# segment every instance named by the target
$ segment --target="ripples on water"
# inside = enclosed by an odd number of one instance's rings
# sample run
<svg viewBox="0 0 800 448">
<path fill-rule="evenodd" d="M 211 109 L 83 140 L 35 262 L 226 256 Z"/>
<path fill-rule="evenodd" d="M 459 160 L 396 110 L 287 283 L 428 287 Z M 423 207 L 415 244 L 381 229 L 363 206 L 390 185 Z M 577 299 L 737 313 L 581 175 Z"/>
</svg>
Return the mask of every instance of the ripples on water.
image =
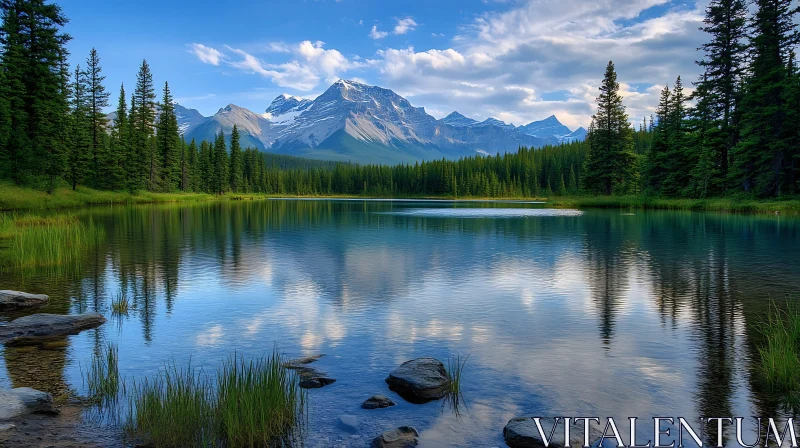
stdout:
<svg viewBox="0 0 800 448">
<path fill-rule="evenodd" d="M 106 227 L 106 243 L 88 255 L 84 271 L 74 276 L 0 272 L 1 287 L 49 293 L 54 301 L 45 311 L 60 313 L 99 311 L 110 315 L 110 298 L 122 289 L 132 297 L 135 310 L 130 316 L 69 338 L 67 347 L 31 352 L 6 348 L 0 360 L 1 385 L 32 386 L 56 392 L 83 388 L 79 366 L 88 366 L 92 351 L 109 341 L 119 344 L 121 373 L 129 380 L 154 374 L 170 359 L 213 370 L 234 350 L 245 356 L 261 356 L 276 343 L 291 357 L 326 353 L 317 366 L 339 380 L 334 385 L 311 392 L 311 445 L 325 446 L 340 438 L 357 447 L 382 430 L 411 423 L 422 431 L 423 446 L 502 446 L 502 427 L 512 416 L 540 414 L 615 416 L 620 423 L 630 416 L 682 416 L 775 415 L 781 411 L 759 391 L 753 365 L 757 340 L 753 327 L 770 300 L 798 290 L 800 241 L 796 219 L 673 212 L 635 212 L 548 209 L 533 203 L 496 202 L 271 200 L 252 202 L 98 208 L 80 212 Z M 410 405 L 387 391 L 384 378 L 399 363 L 417 356 L 434 356 L 444 360 L 456 353 L 470 356 L 464 371 L 463 392 L 469 410 L 458 418 L 436 404 Z M 399 406 L 379 411 L 362 411 L 359 404 L 374 393 L 389 393 Z M 335 424 L 339 414 L 357 415 L 363 439 L 352 439 Z"/>
</svg>

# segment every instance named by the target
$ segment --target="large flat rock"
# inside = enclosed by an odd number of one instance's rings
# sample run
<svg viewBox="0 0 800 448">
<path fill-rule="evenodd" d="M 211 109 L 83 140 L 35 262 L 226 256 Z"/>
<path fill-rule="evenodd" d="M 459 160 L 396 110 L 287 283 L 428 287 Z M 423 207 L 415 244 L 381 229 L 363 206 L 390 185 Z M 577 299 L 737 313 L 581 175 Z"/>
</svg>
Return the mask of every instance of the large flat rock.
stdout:
<svg viewBox="0 0 800 448">
<path fill-rule="evenodd" d="M 48 393 L 25 387 L 12 389 L 0 389 L 0 420 L 5 420 L 13 418 L 17 416 L 32 413 L 52 413 L 56 412 L 53 406 L 53 397 Z"/>
<path fill-rule="evenodd" d="M 0 290 L 0 309 L 5 310 L 31 307 L 45 305 L 49 302 L 49 296 L 42 294 L 32 294 L 18 291 L 8 290 Z"/>
<path fill-rule="evenodd" d="M 98 327 L 106 322 L 105 316 L 98 314 L 63 315 L 49 314 L 34 314 L 16 319 L 5 326 L 0 327 L 0 342 L 7 342 L 23 338 L 32 338 L 60 336 L 75 334 L 87 329 Z"/>
<path fill-rule="evenodd" d="M 386 381 L 390 388 L 406 400 L 413 403 L 424 403 L 444 397 L 450 385 L 450 381 L 443 363 L 434 358 L 426 357 L 407 361 L 391 372 Z"/>
</svg>

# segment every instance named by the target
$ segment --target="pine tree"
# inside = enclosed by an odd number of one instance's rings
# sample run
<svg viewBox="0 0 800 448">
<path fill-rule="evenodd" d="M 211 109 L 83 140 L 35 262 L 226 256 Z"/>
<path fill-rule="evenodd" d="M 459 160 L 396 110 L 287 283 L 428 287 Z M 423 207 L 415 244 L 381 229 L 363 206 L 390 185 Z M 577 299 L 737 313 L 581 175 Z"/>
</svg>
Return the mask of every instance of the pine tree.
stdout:
<svg viewBox="0 0 800 448">
<path fill-rule="evenodd" d="M 669 157 L 670 131 L 669 120 L 672 115 L 671 106 L 671 94 L 668 84 L 662 91 L 656 113 L 658 124 L 653 129 L 653 136 L 651 145 L 646 157 L 645 168 L 645 187 L 650 191 L 656 194 L 663 194 L 663 186 L 666 181 L 669 167 Z"/>
<path fill-rule="evenodd" d="M 110 93 L 107 92 L 103 83 L 105 79 L 100 64 L 100 59 L 95 48 L 92 48 L 88 57 L 86 74 L 88 87 L 88 104 L 89 108 L 88 117 L 90 125 L 91 139 L 92 172 L 94 186 L 103 186 L 104 180 L 108 180 L 109 172 L 114 168 L 101 166 L 102 161 L 108 159 L 103 153 L 106 146 L 106 115 L 103 109 L 109 106 Z"/>
<path fill-rule="evenodd" d="M 589 146 L 586 160 L 584 182 L 587 189 L 610 195 L 616 190 L 625 189 L 631 178 L 635 160 L 633 149 L 633 132 L 628 120 L 619 90 L 619 85 L 613 62 L 609 61 L 600 89 L 601 93 L 597 100 L 598 108 L 597 112 L 593 117 L 593 128 L 589 138 Z"/>
<path fill-rule="evenodd" d="M 71 114 L 68 127 L 69 147 L 67 158 L 67 179 L 70 183 L 72 190 L 76 189 L 78 184 L 84 181 L 91 156 L 91 143 L 89 114 L 90 110 L 87 94 L 87 77 L 78 64 L 75 69 L 73 81 L 71 87 Z"/>
<path fill-rule="evenodd" d="M 694 158 L 690 156 L 687 144 L 686 111 L 686 98 L 683 92 L 681 77 L 677 77 L 670 99 L 670 105 L 667 124 L 668 128 L 667 176 L 662 187 L 665 194 L 673 196 L 677 196 L 683 193 L 689 182 L 690 167 L 696 164 Z"/>
<path fill-rule="evenodd" d="M 134 147 L 137 164 L 137 168 L 135 185 L 137 189 L 146 187 L 151 190 L 155 190 L 157 181 L 157 166 L 158 160 L 153 147 L 154 125 L 156 109 L 155 94 L 152 75 L 147 61 L 143 60 L 137 75 L 137 80 L 131 106 L 134 110 L 130 118 L 133 137 L 131 143 Z"/>
<path fill-rule="evenodd" d="M 229 179 L 230 191 L 235 192 L 241 191 L 242 185 L 242 154 L 240 146 L 240 138 L 237 126 L 235 124 L 232 130 L 231 137 L 230 156 Z"/>
<path fill-rule="evenodd" d="M 45 181 L 48 192 L 52 192 L 65 168 L 65 134 L 69 109 L 68 98 L 66 61 L 68 54 L 65 45 L 72 38 L 60 30 L 68 22 L 58 5 L 45 4 L 44 0 L 1 0 L 0 5 L 0 14 L 2 21 L 0 28 L 0 68 L 4 73 L 5 82 L 1 94 L 8 102 L 8 115 L 10 119 L 10 127 L 7 122 L 8 139 L 3 159 L 8 160 L 8 170 L 16 183 L 23 183 L 30 179 L 39 178 Z"/>
<path fill-rule="evenodd" d="M 105 181 L 107 186 L 112 189 L 121 189 L 126 183 L 125 176 L 129 169 L 129 156 L 130 147 L 129 142 L 130 130 L 124 85 L 121 85 L 116 112 L 116 115 L 111 132 L 109 147 L 107 153 L 107 158 L 103 163 L 108 169 L 107 179 Z"/>
<path fill-rule="evenodd" d="M 181 173 L 178 164 L 180 160 L 181 144 L 181 140 L 172 96 L 170 92 L 168 83 L 165 83 L 162 100 L 159 106 L 160 112 L 157 125 L 157 142 L 156 144 L 157 152 L 160 158 L 160 182 L 162 191 L 172 191 L 180 182 L 180 177 Z"/>
<path fill-rule="evenodd" d="M 792 149 L 786 134 L 788 108 L 797 106 L 786 104 L 786 81 L 788 77 L 787 61 L 790 50 L 798 42 L 798 35 L 793 20 L 798 11 L 791 0 L 756 0 L 757 10 L 752 24 L 755 34 L 751 39 L 752 61 L 750 66 L 751 74 L 746 80 L 742 102 L 741 133 L 740 141 L 735 148 L 733 179 L 745 190 L 761 196 L 778 196 L 782 194 L 790 163 L 789 159 Z"/>
<path fill-rule="evenodd" d="M 699 166 L 694 167 L 693 173 L 694 183 L 700 186 L 704 191 L 721 192 L 726 190 L 731 153 L 738 140 L 739 131 L 734 120 L 736 98 L 745 68 L 747 23 L 746 25 L 747 5 L 744 0 L 712 0 L 706 9 L 705 26 L 701 29 L 710 35 L 711 39 L 700 48 L 704 53 L 704 59 L 696 63 L 705 70 L 696 84 L 696 90 L 692 97 L 698 103 L 691 113 L 695 119 L 700 139 L 693 142 L 698 154 Z"/>
<path fill-rule="evenodd" d="M 212 188 L 212 192 L 216 194 L 224 194 L 229 187 L 228 167 L 229 163 L 223 131 L 220 131 L 215 140 L 213 151 L 212 177 L 213 181 Z"/>
</svg>

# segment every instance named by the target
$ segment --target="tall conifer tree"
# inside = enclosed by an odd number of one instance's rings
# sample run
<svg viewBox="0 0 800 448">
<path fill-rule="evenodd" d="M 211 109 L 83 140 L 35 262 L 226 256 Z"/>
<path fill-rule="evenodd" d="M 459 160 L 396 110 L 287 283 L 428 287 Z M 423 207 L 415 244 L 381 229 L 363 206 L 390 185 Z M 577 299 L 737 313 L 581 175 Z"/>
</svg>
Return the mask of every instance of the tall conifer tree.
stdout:
<svg viewBox="0 0 800 448">
<path fill-rule="evenodd" d="M 620 87 L 618 82 L 614 64 L 610 61 L 607 66 L 604 78 L 600 88 L 601 93 L 597 100 L 598 111 L 593 117 L 593 128 L 589 138 L 589 146 L 586 160 L 584 182 L 587 189 L 609 195 L 616 191 L 626 188 L 626 183 L 630 183 L 635 160 L 633 149 L 633 131 L 628 121 L 628 117 L 619 92 Z"/>
</svg>

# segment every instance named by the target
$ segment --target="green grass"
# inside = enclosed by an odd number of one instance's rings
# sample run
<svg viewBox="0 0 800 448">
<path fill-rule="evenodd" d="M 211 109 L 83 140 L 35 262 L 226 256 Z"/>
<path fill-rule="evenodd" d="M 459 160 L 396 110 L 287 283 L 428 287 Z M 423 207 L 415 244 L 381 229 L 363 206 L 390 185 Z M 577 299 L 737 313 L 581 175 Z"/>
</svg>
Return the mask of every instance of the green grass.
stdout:
<svg viewBox="0 0 800 448">
<path fill-rule="evenodd" d="M 775 303 L 771 304 L 767 319 L 758 327 L 764 339 L 763 344 L 758 348 L 761 360 L 761 370 L 770 389 L 790 398 L 800 393 L 800 306 L 790 298 L 785 309 L 780 309 Z"/>
<path fill-rule="evenodd" d="M 283 368 L 281 355 L 275 349 L 271 356 L 250 361 L 234 356 L 226 361 L 217 373 L 215 382 L 203 371 L 191 367 L 179 368 L 173 364 L 169 366 L 156 377 L 134 384 L 129 402 L 129 418 L 124 427 L 125 432 L 131 442 L 155 447 L 224 446 L 229 448 L 264 447 L 291 443 L 305 418 L 306 394 L 299 387 L 299 378 L 295 373 Z"/>
<path fill-rule="evenodd" d="M 115 345 L 107 344 L 101 353 L 96 353 L 85 375 L 84 380 L 88 387 L 88 397 L 90 401 L 104 407 L 116 403 L 121 391 L 122 384 L 120 380 L 118 362 L 118 350 Z"/>
<path fill-rule="evenodd" d="M 70 215 L 58 215 L 47 217 L 30 215 L 2 214 L 0 218 L 0 268 L 9 269 L 20 269 L 49 267 L 69 270 L 79 268 L 88 249 L 98 245 L 104 237 L 104 230 L 92 222 L 84 223 Z"/>
<path fill-rule="evenodd" d="M 218 393 L 216 414 L 219 435 L 228 447 L 253 447 L 268 446 L 276 441 L 283 441 L 291 445 L 291 440 L 303 414 L 306 397 L 304 392 L 300 390 L 296 373 L 282 366 L 282 360 L 275 350 L 270 357 L 251 361 L 246 361 L 235 356 L 225 363 L 217 378 Z"/>
<path fill-rule="evenodd" d="M 159 203 L 166 202 L 200 201 L 217 199 L 219 197 L 213 195 L 200 193 L 155 193 L 142 191 L 133 193 L 121 191 L 106 191 L 96 190 L 86 187 L 79 187 L 76 191 L 69 188 L 58 188 L 51 194 L 30 188 L 20 187 L 7 182 L 0 182 L 0 210 L 52 209 L 81 207 L 90 205 L 111 204 Z"/>
<path fill-rule="evenodd" d="M 213 446 L 214 409 L 212 384 L 205 373 L 192 367 L 180 368 L 173 364 L 166 367 L 157 377 L 133 384 L 132 395 L 129 400 L 130 410 L 128 420 L 124 426 L 125 434 L 133 441 L 158 448 L 167 447 Z"/>
<path fill-rule="evenodd" d="M 469 355 L 463 358 L 459 355 L 454 355 L 447 360 L 446 371 L 449 381 L 448 388 L 446 392 L 445 399 L 442 405 L 443 408 L 449 405 L 457 415 L 460 413 L 461 406 L 463 399 L 461 384 L 464 366 L 469 358 Z"/>
<path fill-rule="evenodd" d="M 548 205 L 559 207 L 586 208 L 625 208 L 700 211 L 712 211 L 748 214 L 767 214 L 796 215 L 800 214 L 800 200 L 796 199 L 776 200 L 760 200 L 734 197 L 728 198 L 693 199 L 673 199 L 653 198 L 640 195 L 635 196 L 592 196 L 556 197 L 547 199 Z"/>
<path fill-rule="evenodd" d="M 121 291 L 112 299 L 111 303 L 112 317 L 118 317 L 127 316 L 131 308 L 130 301 L 125 293 Z"/>
</svg>

